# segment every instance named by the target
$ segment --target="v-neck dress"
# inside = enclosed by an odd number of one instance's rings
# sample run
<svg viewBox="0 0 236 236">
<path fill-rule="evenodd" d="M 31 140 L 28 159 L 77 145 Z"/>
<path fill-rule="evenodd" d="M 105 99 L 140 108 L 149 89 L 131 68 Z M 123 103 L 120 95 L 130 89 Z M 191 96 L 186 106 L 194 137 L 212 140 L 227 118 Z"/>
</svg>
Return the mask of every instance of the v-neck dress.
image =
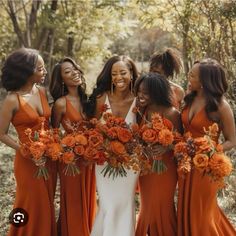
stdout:
<svg viewBox="0 0 236 236">
<path fill-rule="evenodd" d="M 179 188 L 178 201 L 178 236 L 236 236 L 236 231 L 217 204 L 217 194 L 218 188 L 216 183 L 211 180 L 209 176 L 203 176 L 198 170 L 192 169 L 191 172 L 186 175 L 185 178 L 179 177 L 178 184 Z M 199 137 L 204 135 L 204 127 L 207 128 L 214 123 L 213 121 L 209 120 L 205 111 L 205 108 L 202 109 L 189 121 L 189 113 L 190 107 L 186 107 L 182 113 L 182 120 L 185 132 L 190 131 L 194 137 Z"/>
<path fill-rule="evenodd" d="M 135 230 L 135 203 L 134 201 L 135 191 L 139 174 L 137 172 L 136 174 L 131 170 L 127 170 L 127 177 L 118 177 L 114 178 L 106 176 L 105 178 L 101 172 L 106 164 L 102 165 L 96 165 L 95 171 L 96 179 L 97 190 L 99 197 L 99 208 L 96 216 L 95 223 L 92 230 L 91 236 L 134 236 Z M 134 100 L 126 116 L 125 121 L 129 124 L 136 123 L 136 117 L 132 110 L 135 105 L 135 100 Z M 107 111 L 112 112 L 108 97 L 106 96 L 105 104 L 111 109 Z"/>
<path fill-rule="evenodd" d="M 56 225 L 54 211 L 54 199 L 56 179 L 56 163 L 49 160 L 48 159 L 46 164 L 49 174 L 49 179 L 44 181 L 44 178 L 36 178 L 35 175 L 37 168 L 33 161 L 29 157 L 21 155 L 17 150 L 14 162 L 14 171 L 16 182 L 16 194 L 14 208 L 23 208 L 28 214 L 28 222 L 25 226 L 17 227 L 11 225 L 8 236 L 49 236 L 56 236 Z M 26 102 L 25 102 L 21 96 L 17 94 L 19 102 L 19 109 L 12 118 L 12 122 L 17 132 L 20 142 L 24 143 L 29 141 L 25 131 L 27 128 L 31 128 L 33 132 L 39 130 L 41 126 L 42 119 L 46 119 L 45 126 L 47 129 L 49 125 L 50 109 L 47 100 L 43 92 L 39 88 L 39 93 L 43 110 L 43 115 L 41 116 Z"/>
<path fill-rule="evenodd" d="M 77 161 L 77 165 L 81 171 L 79 175 L 73 176 L 66 176 L 63 172 L 65 164 L 59 162 L 60 189 L 60 212 L 58 222 L 58 235 L 65 236 L 89 236 L 90 234 L 93 223 L 95 217 L 96 205 L 96 193 L 95 178 L 94 167 L 88 166 L 84 166 L 82 162 Z M 80 114 L 73 106 L 65 96 L 66 102 L 66 112 L 62 119 L 62 123 L 63 127 L 67 133 L 71 132 L 66 125 L 68 120 L 72 123 L 76 123 L 82 119 Z"/>
<path fill-rule="evenodd" d="M 167 170 L 161 174 L 153 173 L 142 176 L 139 177 L 140 205 L 140 210 L 137 222 L 135 236 L 146 236 L 147 234 L 150 236 L 176 236 L 177 232 L 177 220 L 176 211 L 174 203 L 174 195 L 176 190 L 177 180 L 177 167 L 173 157 L 173 152 L 169 152 L 163 155 L 163 161 L 167 167 Z M 171 121 L 166 119 L 166 122 L 168 122 L 172 125 Z"/>
</svg>

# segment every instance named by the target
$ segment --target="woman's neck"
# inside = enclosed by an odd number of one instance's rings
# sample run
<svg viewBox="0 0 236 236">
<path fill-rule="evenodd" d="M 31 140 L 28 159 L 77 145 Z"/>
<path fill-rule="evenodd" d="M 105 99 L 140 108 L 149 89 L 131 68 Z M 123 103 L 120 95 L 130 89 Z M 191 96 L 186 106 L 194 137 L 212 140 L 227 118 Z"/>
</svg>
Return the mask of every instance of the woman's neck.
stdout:
<svg viewBox="0 0 236 236">
<path fill-rule="evenodd" d="M 75 97 L 79 97 L 78 90 L 78 88 L 76 87 L 69 87 L 68 90 L 68 95 L 66 96 Z"/>
<path fill-rule="evenodd" d="M 123 100 L 130 96 L 131 96 L 131 94 L 130 90 L 121 91 L 117 91 L 115 90 L 113 94 L 111 93 L 110 93 L 113 98 L 115 97 L 117 100 Z"/>
<path fill-rule="evenodd" d="M 24 95 L 33 94 L 34 90 L 33 92 L 33 89 L 35 85 L 33 82 L 33 84 L 31 83 L 27 83 L 27 84 L 20 88 L 18 91 L 19 94 Z"/>
</svg>

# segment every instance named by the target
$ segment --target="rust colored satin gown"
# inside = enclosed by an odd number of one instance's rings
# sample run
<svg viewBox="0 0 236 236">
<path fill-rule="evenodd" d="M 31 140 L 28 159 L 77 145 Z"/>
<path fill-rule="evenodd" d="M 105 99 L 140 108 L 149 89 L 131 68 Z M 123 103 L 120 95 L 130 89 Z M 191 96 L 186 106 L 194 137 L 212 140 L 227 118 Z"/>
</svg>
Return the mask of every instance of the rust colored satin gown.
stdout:
<svg viewBox="0 0 236 236">
<path fill-rule="evenodd" d="M 217 204 L 217 194 L 218 188 L 216 183 L 212 182 L 209 176 L 203 176 L 198 170 L 193 170 L 183 178 L 179 178 L 178 214 L 178 236 L 236 236 L 236 231 Z M 204 108 L 201 110 L 189 121 L 189 108 L 185 108 L 182 113 L 182 120 L 185 131 L 190 131 L 194 137 L 204 136 L 203 127 L 208 127 L 214 123 L 208 119 Z"/>
<path fill-rule="evenodd" d="M 174 202 L 174 195 L 176 190 L 177 178 L 177 167 L 174 160 L 173 155 L 173 151 L 163 155 L 163 161 L 167 167 L 167 171 L 161 174 L 153 173 L 139 177 L 139 187 L 141 204 L 137 224 L 135 236 L 175 236 L 177 233 L 177 220 L 175 207 Z"/>
<path fill-rule="evenodd" d="M 17 150 L 14 162 L 14 171 L 16 182 L 16 196 L 14 204 L 14 208 L 22 208 L 27 212 L 29 217 L 28 222 L 25 226 L 19 227 L 10 226 L 10 230 L 7 236 L 57 236 L 54 209 L 54 203 L 53 205 L 56 183 L 56 163 L 49 160 L 48 159 L 46 164 L 49 174 L 49 179 L 44 181 L 43 177 L 39 179 L 34 176 L 37 170 L 37 168 L 31 159 L 23 156 Z M 23 143 L 27 142 L 28 138 L 24 132 L 27 128 L 31 128 L 33 132 L 41 128 L 42 118 L 46 118 L 45 127 L 46 129 L 48 126 L 48 122 L 50 115 L 50 108 L 43 92 L 39 88 L 39 93 L 43 110 L 43 115 L 41 116 L 26 102 L 25 102 L 21 96 L 17 94 L 19 102 L 19 109 L 12 118 L 12 122 L 18 134 L 19 140 Z"/>
<path fill-rule="evenodd" d="M 95 217 L 96 209 L 96 191 L 95 180 L 94 167 L 86 167 L 81 163 L 79 161 L 78 166 L 81 171 L 79 175 L 73 176 L 65 176 L 64 172 L 65 164 L 59 162 L 60 189 L 60 213 L 58 223 L 58 229 L 59 235 L 64 236 L 89 236 L 93 223 Z M 81 120 L 81 116 L 77 110 L 73 106 L 65 96 L 66 102 L 66 112 L 62 119 L 62 124 L 64 129 L 68 132 L 70 132 L 66 124 L 68 120 L 72 123 L 77 122 Z"/>
</svg>

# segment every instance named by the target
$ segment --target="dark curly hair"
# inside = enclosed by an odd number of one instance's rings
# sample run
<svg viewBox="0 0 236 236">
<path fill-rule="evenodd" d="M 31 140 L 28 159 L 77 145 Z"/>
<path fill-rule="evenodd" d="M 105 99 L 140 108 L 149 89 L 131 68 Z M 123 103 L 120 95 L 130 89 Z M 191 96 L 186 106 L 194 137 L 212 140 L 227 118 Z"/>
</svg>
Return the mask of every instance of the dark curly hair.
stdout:
<svg viewBox="0 0 236 236">
<path fill-rule="evenodd" d="M 114 56 L 109 59 L 108 60 L 105 64 L 101 72 L 98 76 L 97 78 L 96 87 L 93 91 L 93 92 L 88 101 L 85 109 L 85 113 L 86 113 L 88 117 L 93 117 L 95 114 L 96 105 L 96 101 L 97 97 L 101 96 L 104 92 L 112 90 L 111 89 L 112 81 L 112 77 L 111 73 L 113 64 L 117 62 L 122 61 L 126 64 L 129 69 L 132 76 L 132 80 L 131 82 L 133 88 L 135 82 L 138 77 L 138 71 L 134 62 L 131 58 L 127 56 L 122 55 L 120 56 Z"/>
<path fill-rule="evenodd" d="M 166 77 L 173 77 L 174 73 L 179 74 L 180 70 L 182 66 L 182 62 L 178 51 L 172 48 L 167 48 L 164 52 L 160 53 L 157 52 L 152 55 L 150 61 L 150 72 L 154 72 L 155 67 L 161 66 L 164 72 Z"/>
<path fill-rule="evenodd" d="M 208 118 L 210 118 L 209 113 L 213 112 L 218 110 L 218 106 L 223 96 L 226 92 L 228 88 L 228 86 L 224 69 L 220 64 L 219 62 L 215 60 L 210 58 L 207 58 L 200 61 L 197 61 L 193 64 L 199 64 L 199 79 L 201 84 L 203 88 L 204 94 L 206 101 L 206 106 L 205 108 Z M 198 92 L 194 91 L 193 91 L 188 94 L 187 94 L 184 99 L 186 106 L 190 106 Z"/>
<path fill-rule="evenodd" d="M 30 76 L 34 74 L 38 57 L 39 54 L 37 50 L 29 48 L 20 48 L 9 55 L 4 63 L 1 71 L 2 71 L 1 79 L 3 87 L 8 91 L 15 91 L 19 89 L 24 86 L 27 82 Z"/>
</svg>

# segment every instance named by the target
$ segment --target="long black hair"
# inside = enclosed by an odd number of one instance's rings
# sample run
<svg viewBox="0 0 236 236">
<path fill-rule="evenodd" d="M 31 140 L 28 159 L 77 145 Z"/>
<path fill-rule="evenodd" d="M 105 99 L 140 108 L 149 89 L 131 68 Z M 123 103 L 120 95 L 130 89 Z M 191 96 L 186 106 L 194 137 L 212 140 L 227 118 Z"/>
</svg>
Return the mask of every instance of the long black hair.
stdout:
<svg viewBox="0 0 236 236">
<path fill-rule="evenodd" d="M 206 105 L 205 109 L 208 117 L 210 119 L 209 113 L 214 112 L 218 110 L 218 106 L 223 96 L 226 92 L 228 88 L 228 86 L 224 69 L 220 64 L 219 62 L 215 60 L 210 58 L 207 58 L 200 61 L 197 61 L 193 64 L 199 64 L 199 79 L 203 89 L 204 94 L 206 101 Z M 189 106 L 193 101 L 197 94 L 197 91 L 193 91 L 191 92 L 185 96 L 184 100 L 186 105 Z"/>
<path fill-rule="evenodd" d="M 84 111 L 88 117 L 92 117 L 95 115 L 96 105 L 96 100 L 99 96 L 103 95 L 103 93 L 111 90 L 112 82 L 112 77 L 111 73 L 113 64 L 117 62 L 122 61 L 126 64 L 130 71 L 132 78 L 132 87 L 134 87 L 134 84 L 138 76 L 138 71 L 135 65 L 135 64 L 131 58 L 127 56 L 122 55 L 120 56 L 114 56 L 109 59 L 108 60 L 105 64 L 102 70 L 98 76 L 97 79 L 96 86 L 94 90 L 87 103 Z"/>
<path fill-rule="evenodd" d="M 65 57 L 56 64 L 53 69 L 51 78 L 49 88 L 50 93 L 54 100 L 55 101 L 59 98 L 68 94 L 68 90 L 66 86 L 67 85 L 63 85 L 63 80 L 61 72 L 61 68 L 63 63 L 66 62 L 68 62 L 72 64 L 81 74 L 82 83 L 79 87 L 78 85 L 78 93 L 83 107 L 86 102 L 87 98 L 87 96 L 85 92 L 86 86 L 85 81 L 84 74 L 82 70 L 78 64 L 72 59 L 68 57 Z"/>
</svg>

